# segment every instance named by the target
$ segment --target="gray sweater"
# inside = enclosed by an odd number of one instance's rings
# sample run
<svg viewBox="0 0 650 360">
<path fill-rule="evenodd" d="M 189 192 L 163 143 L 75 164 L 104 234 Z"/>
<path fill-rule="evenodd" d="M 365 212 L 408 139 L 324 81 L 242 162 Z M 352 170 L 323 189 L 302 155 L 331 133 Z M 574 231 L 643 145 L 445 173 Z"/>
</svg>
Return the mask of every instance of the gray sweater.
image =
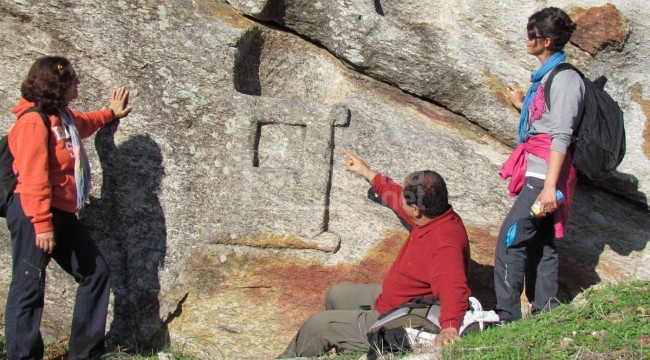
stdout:
<svg viewBox="0 0 650 360">
<path fill-rule="evenodd" d="M 572 70 L 565 70 L 557 73 L 553 80 L 550 92 L 551 111 L 548 110 L 548 106 L 542 117 L 531 124 L 531 128 L 536 133 L 541 133 L 548 134 L 552 137 L 551 151 L 555 151 L 560 153 L 565 154 L 571 142 L 571 137 L 577 121 L 582 115 L 584 108 L 584 96 L 585 88 L 582 80 L 579 74 Z M 530 176 L 542 179 L 545 179 L 548 168 L 546 161 L 531 154 L 527 154 L 527 167 L 526 176 Z M 543 77 L 541 86 L 544 86 L 547 79 L 550 74 L 550 72 Z"/>
</svg>

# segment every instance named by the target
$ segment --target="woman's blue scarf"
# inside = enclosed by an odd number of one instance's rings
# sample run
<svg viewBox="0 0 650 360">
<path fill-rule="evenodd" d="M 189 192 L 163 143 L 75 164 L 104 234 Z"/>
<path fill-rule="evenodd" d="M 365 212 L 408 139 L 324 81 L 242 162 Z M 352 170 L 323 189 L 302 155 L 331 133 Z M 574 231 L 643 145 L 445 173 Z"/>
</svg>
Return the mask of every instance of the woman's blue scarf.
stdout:
<svg viewBox="0 0 650 360">
<path fill-rule="evenodd" d="M 558 51 L 548 58 L 539 69 L 531 74 L 531 79 L 532 85 L 528 90 L 524 98 L 523 105 L 521 110 L 519 128 L 519 136 L 518 143 L 522 143 L 527 140 L 531 134 L 528 132 L 529 124 L 529 107 L 532 102 L 543 77 L 558 64 L 566 60 L 566 54 L 562 51 Z"/>
</svg>

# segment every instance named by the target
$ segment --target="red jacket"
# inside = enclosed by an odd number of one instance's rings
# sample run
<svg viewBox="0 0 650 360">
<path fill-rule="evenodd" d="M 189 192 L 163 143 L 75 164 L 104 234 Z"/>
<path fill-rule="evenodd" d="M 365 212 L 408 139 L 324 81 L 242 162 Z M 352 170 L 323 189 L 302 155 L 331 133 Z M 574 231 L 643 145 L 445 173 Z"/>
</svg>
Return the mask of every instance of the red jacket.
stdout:
<svg viewBox="0 0 650 360">
<path fill-rule="evenodd" d="M 375 308 L 383 314 L 397 307 L 401 304 L 417 296 L 438 297 L 441 305 L 440 323 L 443 328 L 453 327 L 459 329 L 469 305 L 468 300 L 471 293 L 467 283 L 470 263 L 470 250 L 468 237 L 462 220 L 451 208 L 441 215 L 434 218 L 425 225 L 417 226 L 406 215 L 402 206 L 402 187 L 379 173 L 372 181 L 372 185 L 384 202 L 402 218 L 410 223 L 413 228 L 384 279 L 382 285 L 382 291 L 375 303 Z"/>
<path fill-rule="evenodd" d="M 61 123 L 62 119 L 57 116 L 50 115 L 51 129 L 46 129 L 40 115 L 36 112 L 31 112 L 20 118 L 9 131 L 8 139 L 9 147 L 14 157 L 13 169 L 17 175 L 17 184 L 15 192 L 20 194 L 22 208 L 26 215 L 31 218 L 37 234 L 54 230 L 51 221 L 52 215 L 50 209 L 53 206 L 64 211 L 74 213 L 78 211 L 76 204 L 76 188 L 74 176 L 74 160 L 70 138 L 62 139 Z M 85 113 L 81 113 L 67 109 L 71 111 L 75 124 L 82 139 L 90 136 L 101 127 L 113 120 L 112 112 L 108 109 Z M 17 117 L 29 108 L 34 107 L 34 103 L 21 99 L 18 104 L 12 111 Z M 49 150 L 45 147 L 48 140 L 48 131 L 51 131 L 48 144 Z"/>
</svg>

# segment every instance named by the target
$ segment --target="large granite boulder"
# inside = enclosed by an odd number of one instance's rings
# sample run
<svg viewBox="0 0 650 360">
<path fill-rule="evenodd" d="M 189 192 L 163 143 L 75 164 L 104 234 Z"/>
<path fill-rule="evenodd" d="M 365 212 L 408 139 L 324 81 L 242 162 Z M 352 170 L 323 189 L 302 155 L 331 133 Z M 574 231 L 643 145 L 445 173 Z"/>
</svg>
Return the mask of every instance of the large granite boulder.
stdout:
<svg viewBox="0 0 650 360">
<path fill-rule="evenodd" d="M 80 213 L 112 268 L 112 297 L 108 330 L 111 342 L 125 347 L 156 348 L 168 342 L 177 350 L 207 358 L 271 358 L 280 353 L 306 316 L 322 308 L 324 289 L 338 281 L 379 282 L 408 232 L 392 212 L 369 198 L 367 182 L 344 171 L 343 149 L 347 148 L 399 182 L 412 171 L 429 167 L 441 173 L 448 182 L 452 204 L 468 226 L 472 244 L 472 289 L 488 308 L 493 306 L 492 271 L 495 237 L 511 202 L 497 170 L 511 150 L 518 114 L 507 104 L 502 90 L 509 80 L 526 84 L 528 73 L 538 65 L 525 54 L 523 42 L 525 19 L 536 7 L 508 0 L 496 3 L 431 1 L 424 4 L 411 1 L 242 1 L 200 0 L 85 2 L 47 0 L 36 6 L 24 1 L 0 0 L 1 65 L 6 70 L 0 78 L 1 131 L 6 131 L 14 121 L 8 112 L 18 99 L 20 83 L 34 59 L 47 53 L 70 57 L 81 77 L 80 97 L 72 106 L 84 111 L 107 105 L 109 89 L 122 84 L 131 88 L 134 113 L 119 123 L 111 124 L 86 141 L 94 172 L 92 199 Z M 604 73 L 611 77 L 607 88 L 626 111 L 628 154 L 613 184 L 598 186 L 579 184 L 566 240 L 560 242 L 562 300 L 567 301 L 595 283 L 633 278 L 650 279 L 648 243 L 650 224 L 645 196 L 650 188 L 647 113 L 647 27 L 643 20 L 650 12 L 648 5 L 621 1 L 607 6 L 566 1 L 561 4 L 588 23 L 589 16 L 615 22 L 618 30 L 577 39 L 568 52 L 593 75 Z M 68 335 L 75 284 L 67 274 L 51 263 L 42 331 L 49 340 Z M 0 257 L 5 268 L 0 274 L 0 305 L 6 297 L 11 260 L 7 230 L 1 227 Z"/>
<path fill-rule="evenodd" d="M 448 0 L 431 0 L 424 4 L 406 0 L 368 2 L 363 0 L 337 1 L 284 0 L 230 0 L 231 4 L 241 12 L 262 21 L 277 23 L 324 46 L 352 68 L 411 93 L 443 106 L 475 123 L 506 144 L 514 145 L 516 133 L 515 110 L 509 103 L 504 89 L 507 83 L 529 84 L 529 74 L 539 66 L 538 60 L 525 54 L 525 33 L 527 17 L 539 8 L 537 4 L 530 2 L 504 1 L 487 3 L 474 1 L 460 3 Z M 642 40 L 646 27 L 641 18 L 649 11 L 644 3 L 617 1 L 600 6 L 585 7 L 586 2 L 567 2 L 560 4 L 574 18 L 579 27 L 566 49 L 570 60 L 584 70 L 585 74 L 594 78 L 604 75 L 609 79 L 606 89 L 619 101 L 625 112 L 627 129 L 642 126 L 645 113 L 631 96 L 635 87 L 646 81 L 643 54 L 648 52 L 648 45 Z M 628 154 L 620 168 L 621 174 L 614 174 L 599 184 L 644 206 L 647 202 L 649 169 L 648 160 L 642 150 L 647 138 L 628 133 Z"/>
</svg>

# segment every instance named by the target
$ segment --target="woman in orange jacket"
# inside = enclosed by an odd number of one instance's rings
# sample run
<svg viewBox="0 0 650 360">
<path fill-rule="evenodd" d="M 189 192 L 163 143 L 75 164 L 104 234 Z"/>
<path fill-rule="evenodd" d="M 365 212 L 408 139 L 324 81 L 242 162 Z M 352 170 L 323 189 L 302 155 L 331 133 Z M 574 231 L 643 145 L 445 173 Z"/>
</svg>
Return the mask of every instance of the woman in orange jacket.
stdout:
<svg viewBox="0 0 650 360">
<path fill-rule="evenodd" d="M 108 266 L 87 231 L 77 218 L 77 213 L 83 206 L 90 191 L 90 167 L 82 140 L 113 120 L 126 117 L 132 109 L 127 105 L 128 91 L 124 86 L 113 90 L 108 108 L 83 114 L 67 107 L 78 95 L 79 80 L 70 62 L 62 57 L 47 56 L 35 61 L 21 87 L 22 98 L 12 111 L 17 119 L 8 134 L 9 147 L 14 157 L 13 169 L 17 176 L 16 188 L 8 203 L 7 225 L 11 233 L 12 249 L 12 275 L 5 315 L 5 340 L 8 359 L 42 359 L 44 348 L 39 328 L 44 304 L 45 272 L 50 259 L 54 259 L 64 270 L 73 276 L 78 284 L 69 343 L 69 359 L 99 358 L 103 353 L 106 321 L 110 287 Z M 50 120 L 48 125 L 41 115 Z"/>
</svg>

